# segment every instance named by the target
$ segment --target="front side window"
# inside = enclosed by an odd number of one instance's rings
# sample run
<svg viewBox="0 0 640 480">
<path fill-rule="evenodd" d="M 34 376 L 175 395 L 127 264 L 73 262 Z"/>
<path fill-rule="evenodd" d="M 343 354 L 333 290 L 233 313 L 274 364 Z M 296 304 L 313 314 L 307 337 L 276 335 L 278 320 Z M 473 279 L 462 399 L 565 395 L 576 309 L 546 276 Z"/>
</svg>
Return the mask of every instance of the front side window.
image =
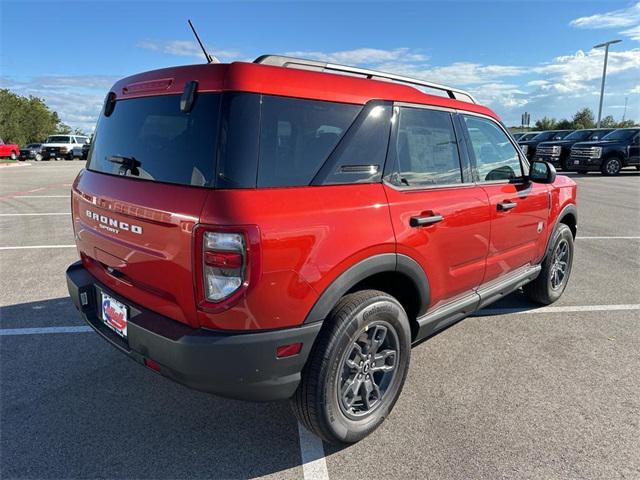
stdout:
<svg viewBox="0 0 640 480">
<path fill-rule="evenodd" d="M 470 141 L 478 175 L 480 181 L 493 181 L 514 179 L 522 176 L 522 168 L 517 150 L 512 144 L 503 130 L 494 122 L 488 119 L 474 116 L 463 115 Z"/>
<path fill-rule="evenodd" d="M 280 187 L 308 185 L 327 159 L 363 106 L 330 102 L 271 96 L 264 96 L 262 100 L 262 110 L 261 114 L 257 187 Z"/>
<path fill-rule="evenodd" d="M 401 186 L 430 186 L 462 183 L 462 177 L 459 153 L 451 115 L 444 111 L 405 107 L 399 108 L 397 131 L 394 140 L 394 150 L 396 159 L 397 177 L 394 182 Z"/>
</svg>

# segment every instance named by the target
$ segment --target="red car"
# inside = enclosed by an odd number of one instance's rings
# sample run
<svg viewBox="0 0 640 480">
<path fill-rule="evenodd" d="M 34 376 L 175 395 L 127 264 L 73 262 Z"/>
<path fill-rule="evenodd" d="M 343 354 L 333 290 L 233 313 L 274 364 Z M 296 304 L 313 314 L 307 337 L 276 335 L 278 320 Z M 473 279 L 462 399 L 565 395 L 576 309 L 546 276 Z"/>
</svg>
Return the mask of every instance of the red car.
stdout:
<svg viewBox="0 0 640 480">
<path fill-rule="evenodd" d="M 16 160 L 20 154 L 20 147 L 16 144 L 6 144 L 0 137 L 0 158 L 9 158 L 12 160 Z"/>
<path fill-rule="evenodd" d="M 289 57 L 263 56 L 254 62 L 176 67 L 139 74 L 117 82 L 107 95 L 86 167 L 71 187 L 73 224 L 80 260 L 67 269 L 68 292 L 85 320 L 118 350 L 161 374 L 190 387 L 233 398 L 262 401 L 290 398 L 295 414 L 304 425 L 329 442 L 356 442 L 378 427 L 399 397 L 409 366 L 412 345 L 521 287 L 536 303 L 549 304 L 561 297 L 570 275 L 577 224 L 576 184 L 544 162 L 529 163 L 495 113 L 455 88 L 379 72 Z"/>
</svg>

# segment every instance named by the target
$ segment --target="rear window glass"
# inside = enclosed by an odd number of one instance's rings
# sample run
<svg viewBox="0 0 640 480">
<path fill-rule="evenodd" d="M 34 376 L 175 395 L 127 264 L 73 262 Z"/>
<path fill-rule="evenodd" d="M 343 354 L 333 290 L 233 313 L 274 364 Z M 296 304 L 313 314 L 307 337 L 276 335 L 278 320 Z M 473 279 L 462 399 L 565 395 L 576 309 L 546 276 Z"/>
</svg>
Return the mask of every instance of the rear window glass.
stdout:
<svg viewBox="0 0 640 480">
<path fill-rule="evenodd" d="M 88 169 L 108 174 L 129 176 L 154 181 L 199 186 L 212 185 L 214 178 L 216 143 L 220 94 L 199 94 L 190 113 L 180 111 L 180 95 L 161 96 L 117 101 L 110 117 L 101 116 L 88 160 Z"/>
<path fill-rule="evenodd" d="M 356 105 L 270 96 L 264 96 L 262 102 L 261 123 L 257 187 L 275 187 L 298 186 L 309 184 L 333 150 L 362 107 Z"/>
</svg>

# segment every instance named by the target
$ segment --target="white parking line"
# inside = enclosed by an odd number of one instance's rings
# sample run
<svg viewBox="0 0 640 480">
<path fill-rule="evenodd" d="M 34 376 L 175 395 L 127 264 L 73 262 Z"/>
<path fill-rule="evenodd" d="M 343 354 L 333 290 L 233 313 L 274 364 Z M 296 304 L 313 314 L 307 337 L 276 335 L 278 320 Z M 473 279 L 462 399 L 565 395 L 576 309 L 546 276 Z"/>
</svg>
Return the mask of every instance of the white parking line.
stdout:
<svg viewBox="0 0 640 480">
<path fill-rule="evenodd" d="M 54 216 L 71 215 L 70 211 L 65 213 L 32 213 L 0 214 L 0 217 L 7 217 L 26 216 Z"/>
<path fill-rule="evenodd" d="M 93 331 L 91 327 L 87 326 L 62 326 L 60 327 L 50 327 L 28 328 L 16 328 L 0 329 L 0 336 L 30 335 L 39 334 L 77 333 L 84 333 Z"/>
<path fill-rule="evenodd" d="M 640 304 L 619 304 L 617 305 L 594 305 L 572 306 L 543 307 L 524 310 L 522 307 L 504 308 L 489 308 L 478 311 L 475 316 L 503 314 L 532 314 L 555 313 L 587 312 L 606 311 L 619 311 L 640 310 Z"/>
<path fill-rule="evenodd" d="M 23 246 L 12 246 L 0 247 L 0 250 L 12 250 L 35 249 L 45 249 L 68 248 L 76 248 L 75 243 L 70 245 L 45 245 Z"/>
<path fill-rule="evenodd" d="M 70 198 L 69 194 L 65 195 L 17 195 L 10 198 Z"/>
<path fill-rule="evenodd" d="M 303 471 L 303 476 L 305 480 L 328 480 L 329 478 L 322 440 L 317 437 L 304 428 L 301 424 L 298 424 L 299 440 L 302 463 Z"/>
<path fill-rule="evenodd" d="M 631 240 L 640 239 L 640 236 L 579 236 L 575 239 L 580 240 L 614 240 L 618 239 L 627 240 Z"/>
</svg>

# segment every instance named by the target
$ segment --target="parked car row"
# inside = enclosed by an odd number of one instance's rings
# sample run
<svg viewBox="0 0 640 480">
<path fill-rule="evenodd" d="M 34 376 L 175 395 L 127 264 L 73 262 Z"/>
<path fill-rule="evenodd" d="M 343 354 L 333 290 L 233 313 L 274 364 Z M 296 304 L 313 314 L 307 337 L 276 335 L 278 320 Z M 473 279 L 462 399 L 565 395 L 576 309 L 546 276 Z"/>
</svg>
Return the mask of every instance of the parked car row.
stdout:
<svg viewBox="0 0 640 480">
<path fill-rule="evenodd" d="M 89 137 L 80 135 L 53 135 L 48 137 L 44 143 L 30 143 L 20 147 L 14 144 L 5 144 L 0 138 L 0 157 L 7 157 L 12 159 L 21 161 L 30 160 L 40 161 L 45 160 L 56 160 L 61 159 L 72 160 L 77 158 L 86 160 L 90 145 L 90 141 Z"/>
<path fill-rule="evenodd" d="M 603 129 L 553 130 L 538 132 L 531 132 L 521 135 L 517 138 L 519 145 L 530 161 L 537 160 L 546 161 L 565 171 L 574 171 L 578 172 L 599 171 L 605 175 L 617 175 L 622 168 L 634 166 L 640 171 L 640 128 L 632 128 L 610 129 Z"/>
</svg>

